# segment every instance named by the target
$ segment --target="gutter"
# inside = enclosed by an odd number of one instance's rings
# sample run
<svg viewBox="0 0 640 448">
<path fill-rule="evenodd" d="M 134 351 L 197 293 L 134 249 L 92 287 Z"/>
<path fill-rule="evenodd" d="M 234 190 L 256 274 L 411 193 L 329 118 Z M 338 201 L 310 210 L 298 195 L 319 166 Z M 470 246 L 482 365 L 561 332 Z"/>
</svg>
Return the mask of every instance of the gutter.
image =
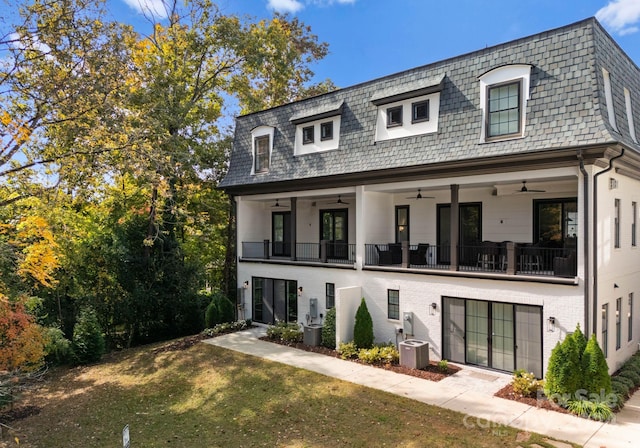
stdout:
<svg viewBox="0 0 640 448">
<path fill-rule="evenodd" d="M 588 188 L 588 174 L 584 167 L 584 162 L 582 150 L 578 150 L 579 169 L 583 176 L 583 204 L 584 216 L 583 220 L 584 238 L 582 238 L 583 242 L 583 251 L 585 259 L 584 268 L 584 277 L 585 281 L 584 288 L 584 333 L 589 336 L 589 290 L 591 282 L 590 277 L 590 272 L 588 260 L 589 246 L 589 230 L 588 226 L 589 224 L 588 213 L 589 209 Z"/>
<path fill-rule="evenodd" d="M 593 289 L 592 320 L 593 318 L 592 334 L 596 334 L 598 310 L 597 308 L 598 302 L 598 291 L 597 260 L 598 262 L 597 253 L 598 255 L 597 246 L 597 229 L 598 215 L 597 198 L 598 190 L 597 185 L 599 176 L 612 170 L 614 161 L 622 157 L 625 152 L 625 148 L 622 146 L 620 154 L 610 159 L 609 160 L 609 166 L 604 170 L 594 175 L 593 186 L 593 216 L 594 230 L 592 238 L 593 238 L 593 269 L 594 273 L 593 280 Z"/>
</svg>

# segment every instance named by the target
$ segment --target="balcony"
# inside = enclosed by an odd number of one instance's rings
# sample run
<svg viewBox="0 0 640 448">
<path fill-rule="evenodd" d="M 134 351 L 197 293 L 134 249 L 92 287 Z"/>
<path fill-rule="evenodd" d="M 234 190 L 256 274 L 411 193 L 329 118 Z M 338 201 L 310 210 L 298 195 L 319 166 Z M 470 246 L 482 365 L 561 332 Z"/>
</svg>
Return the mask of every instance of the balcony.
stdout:
<svg viewBox="0 0 640 448">
<path fill-rule="evenodd" d="M 356 245 L 348 243 L 338 242 L 323 240 L 317 243 L 295 243 L 295 254 L 291 250 L 291 243 L 273 242 L 268 240 L 264 240 L 259 242 L 242 242 L 242 260 L 268 260 L 272 262 L 277 262 L 303 264 L 321 264 L 353 267 L 355 260 Z"/>
<path fill-rule="evenodd" d="M 449 271 L 469 272 L 483 274 L 496 274 L 508 276 L 527 276 L 573 278 L 577 275 L 577 260 L 575 247 L 548 247 L 528 243 L 498 242 L 486 241 L 476 245 L 458 246 L 457 251 L 452 253 L 450 246 L 429 244 L 425 243 L 414 245 L 406 244 L 365 244 L 365 267 L 383 267 L 404 270 Z"/>
</svg>

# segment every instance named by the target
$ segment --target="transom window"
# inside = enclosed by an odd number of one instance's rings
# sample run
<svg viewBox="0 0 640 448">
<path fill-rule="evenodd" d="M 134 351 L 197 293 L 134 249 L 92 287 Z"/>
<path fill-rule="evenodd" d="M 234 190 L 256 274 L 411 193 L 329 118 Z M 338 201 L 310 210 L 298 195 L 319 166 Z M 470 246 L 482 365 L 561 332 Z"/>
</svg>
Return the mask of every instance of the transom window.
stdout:
<svg viewBox="0 0 640 448">
<path fill-rule="evenodd" d="M 388 289 L 388 319 L 399 320 L 399 290 L 394 290 Z"/>
<path fill-rule="evenodd" d="M 387 127 L 402 126 L 403 119 L 402 114 L 402 110 L 403 110 L 402 106 L 398 106 L 394 107 L 387 108 Z"/>
<path fill-rule="evenodd" d="M 333 123 L 334 122 L 330 121 L 329 122 L 321 123 L 320 128 L 321 139 L 322 141 L 329 140 L 333 139 Z"/>
<path fill-rule="evenodd" d="M 309 144 L 314 142 L 314 126 L 307 126 L 309 127 L 304 127 L 302 130 L 303 144 Z"/>
<path fill-rule="evenodd" d="M 488 87 L 488 110 L 487 135 L 489 138 L 516 135 L 520 134 L 521 114 L 521 81 L 511 82 L 511 83 Z"/>
<path fill-rule="evenodd" d="M 417 102 L 412 104 L 412 123 L 415 123 L 423 121 L 429 121 L 429 100 Z"/>
<path fill-rule="evenodd" d="M 264 135 L 255 138 L 255 173 L 260 173 L 269 171 L 269 148 L 270 144 L 268 135 Z"/>
</svg>

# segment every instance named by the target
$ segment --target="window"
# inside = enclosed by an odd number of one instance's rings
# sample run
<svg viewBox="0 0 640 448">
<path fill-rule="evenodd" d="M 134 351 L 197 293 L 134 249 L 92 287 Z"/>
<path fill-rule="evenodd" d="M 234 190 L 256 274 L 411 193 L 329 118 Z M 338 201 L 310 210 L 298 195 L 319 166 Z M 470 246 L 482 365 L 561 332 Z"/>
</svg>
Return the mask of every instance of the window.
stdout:
<svg viewBox="0 0 640 448">
<path fill-rule="evenodd" d="M 327 310 L 332 308 L 335 307 L 335 284 L 333 283 L 326 283 L 325 289 L 326 291 L 326 298 L 325 307 Z"/>
<path fill-rule="evenodd" d="M 260 173 L 269 171 L 269 155 L 270 139 L 268 135 L 264 135 L 255 138 L 255 173 Z"/>
<path fill-rule="evenodd" d="M 396 243 L 400 243 L 404 241 L 409 241 L 409 206 L 396 206 Z"/>
<path fill-rule="evenodd" d="M 621 314 L 622 298 L 618 298 L 617 300 L 616 298 L 616 350 L 620 349 L 621 345 Z"/>
<path fill-rule="evenodd" d="M 304 127 L 302 130 L 303 140 L 303 144 L 309 144 L 314 142 L 314 126 L 307 126 L 309 127 Z"/>
<path fill-rule="evenodd" d="M 632 202 L 632 215 L 631 236 L 631 245 L 635 247 L 637 244 L 637 204 L 636 202 Z"/>
<path fill-rule="evenodd" d="M 415 123 L 423 121 L 429 121 L 429 100 L 419 101 L 421 102 L 412 103 L 412 123 Z"/>
<path fill-rule="evenodd" d="M 602 348 L 605 359 L 608 355 L 608 304 L 604 304 L 602 307 Z"/>
<path fill-rule="evenodd" d="M 331 121 L 329 122 L 321 123 L 320 127 L 321 139 L 322 141 L 329 140 L 333 139 L 333 122 Z"/>
<path fill-rule="evenodd" d="M 403 120 L 402 116 L 403 106 L 398 106 L 396 107 L 391 107 L 387 109 L 387 127 L 403 126 L 402 125 Z"/>
<path fill-rule="evenodd" d="M 521 133 L 520 127 L 521 119 L 521 101 L 520 97 L 521 85 L 521 81 L 511 82 L 511 83 L 488 87 L 488 93 L 487 98 L 488 104 L 487 129 L 486 133 L 489 138 L 494 137 L 515 136 Z"/>
<path fill-rule="evenodd" d="M 633 117 L 632 106 L 631 102 L 630 93 L 628 89 L 624 87 L 625 104 L 628 123 L 629 131 L 631 137 L 634 142 L 638 143 L 638 141 L 635 132 Z"/>
<path fill-rule="evenodd" d="M 348 259 L 348 209 L 335 209 L 333 210 L 320 210 L 320 240 L 327 240 L 326 253 L 328 258 L 337 259 Z"/>
<path fill-rule="evenodd" d="M 538 200 L 534 200 L 534 241 L 543 243 L 546 247 L 566 248 L 573 249 L 577 247 L 578 218 L 577 215 L 577 202 L 576 198 L 559 198 L 561 199 Z"/>
<path fill-rule="evenodd" d="M 627 316 L 628 324 L 628 341 L 631 341 L 633 337 L 633 329 L 632 331 L 633 323 L 633 312 L 634 298 L 634 294 L 630 292 L 628 299 L 628 312 Z"/>
<path fill-rule="evenodd" d="M 273 256 L 291 256 L 291 237 L 292 233 L 291 218 L 291 212 L 272 212 L 272 252 Z"/>
<path fill-rule="evenodd" d="M 399 290 L 394 290 L 388 289 L 388 319 L 399 320 Z"/>
<path fill-rule="evenodd" d="M 615 199 L 614 204 L 614 248 L 620 248 L 620 199 Z"/>
</svg>

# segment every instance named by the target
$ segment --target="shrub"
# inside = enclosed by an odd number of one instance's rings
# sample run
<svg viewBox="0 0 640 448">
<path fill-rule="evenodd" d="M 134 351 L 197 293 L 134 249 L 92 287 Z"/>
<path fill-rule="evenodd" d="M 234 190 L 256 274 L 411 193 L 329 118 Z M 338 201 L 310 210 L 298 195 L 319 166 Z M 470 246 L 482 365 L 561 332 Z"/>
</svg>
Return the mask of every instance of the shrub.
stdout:
<svg viewBox="0 0 640 448">
<path fill-rule="evenodd" d="M 207 307 L 205 313 L 205 326 L 208 328 L 212 328 L 219 324 L 234 321 L 234 304 L 226 297 L 220 293 L 215 293 L 212 297 L 211 301 Z"/>
<path fill-rule="evenodd" d="M 543 381 L 537 379 L 534 374 L 525 371 L 521 369 L 514 371 L 512 383 L 513 391 L 525 397 L 537 397 L 539 391 L 543 389 Z"/>
<path fill-rule="evenodd" d="M 303 338 L 303 333 L 300 329 L 298 324 L 296 323 L 277 322 L 276 324 L 268 327 L 267 330 L 267 337 L 271 339 L 278 340 L 286 342 L 302 342 Z"/>
<path fill-rule="evenodd" d="M 93 362 L 99 361 L 105 352 L 105 341 L 95 311 L 89 308 L 85 308 L 80 314 L 74 327 L 72 343 L 73 351 L 75 354 L 75 361 L 79 364 L 87 364 Z"/>
<path fill-rule="evenodd" d="M 571 412 L 579 416 L 599 421 L 609 421 L 613 417 L 613 413 L 609 405 L 604 402 L 584 400 L 571 400 L 568 404 L 567 409 Z"/>
<path fill-rule="evenodd" d="M 326 314 L 322 330 L 321 337 L 321 345 L 331 349 L 335 349 L 336 335 L 336 311 L 335 307 L 328 310 Z"/>
<path fill-rule="evenodd" d="M 621 382 L 618 382 L 612 381 L 612 392 L 622 397 L 625 399 L 629 397 L 629 387 L 625 384 Z"/>
<path fill-rule="evenodd" d="M 358 354 L 358 350 L 354 342 L 353 341 L 346 343 L 340 343 L 338 348 L 338 352 L 342 359 L 348 359 L 355 358 Z"/>
<path fill-rule="evenodd" d="M 634 387 L 640 385 L 640 375 L 639 375 L 634 371 L 630 369 L 625 367 L 619 374 L 618 376 L 628 378 L 632 381 L 633 381 Z"/>
<path fill-rule="evenodd" d="M 615 383 L 620 383 L 625 385 L 628 389 L 632 389 L 635 387 L 635 383 L 630 379 L 626 377 L 620 376 L 616 376 L 611 379 L 612 384 Z"/>
<path fill-rule="evenodd" d="M 363 297 L 355 316 L 354 339 L 355 347 L 367 349 L 373 347 L 374 336 L 372 319 L 367 307 L 365 299 Z"/>
<path fill-rule="evenodd" d="M 438 362 L 438 368 L 441 372 L 446 373 L 448 372 L 448 361 L 445 359 L 443 359 Z"/>
<path fill-rule="evenodd" d="M 386 346 L 376 346 L 369 349 L 360 349 L 358 352 L 358 358 L 365 363 L 370 364 L 386 364 L 397 363 L 399 358 L 398 350 L 394 346 L 388 345 Z"/>
<path fill-rule="evenodd" d="M 611 378 L 608 372 L 608 366 L 603 353 L 599 346 L 595 335 L 592 335 L 587 344 L 584 352 L 582 361 L 583 387 L 590 393 L 600 394 L 602 390 L 606 394 L 611 393 Z"/>
<path fill-rule="evenodd" d="M 218 324 L 214 327 L 205 329 L 202 333 L 207 336 L 216 336 L 222 334 L 243 330 L 251 326 L 251 320 L 238 320 L 240 321 L 230 322 Z"/>
<path fill-rule="evenodd" d="M 45 359 L 48 364 L 59 365 L 63 365 L 72 363 L 74 359 L 74 353 L 71 341 L 66 338 L 63 331 L 56 327 L 48 327 L 44 329 L 46 342 L 45 349 Z"/>
<path fill-rule="evenodd" d="M 580 357 L 577 351 L 578 347 L 573 337 L 566 337 L 562 343 L 558 343 L 552 351 L 549 361 L 544 388 L 545 395 L 551 398 L 555 396 L 573 396 L 576 391 L 580 389 L 583 381 L 581 371 L 581 362 Z"/>
</svg>

